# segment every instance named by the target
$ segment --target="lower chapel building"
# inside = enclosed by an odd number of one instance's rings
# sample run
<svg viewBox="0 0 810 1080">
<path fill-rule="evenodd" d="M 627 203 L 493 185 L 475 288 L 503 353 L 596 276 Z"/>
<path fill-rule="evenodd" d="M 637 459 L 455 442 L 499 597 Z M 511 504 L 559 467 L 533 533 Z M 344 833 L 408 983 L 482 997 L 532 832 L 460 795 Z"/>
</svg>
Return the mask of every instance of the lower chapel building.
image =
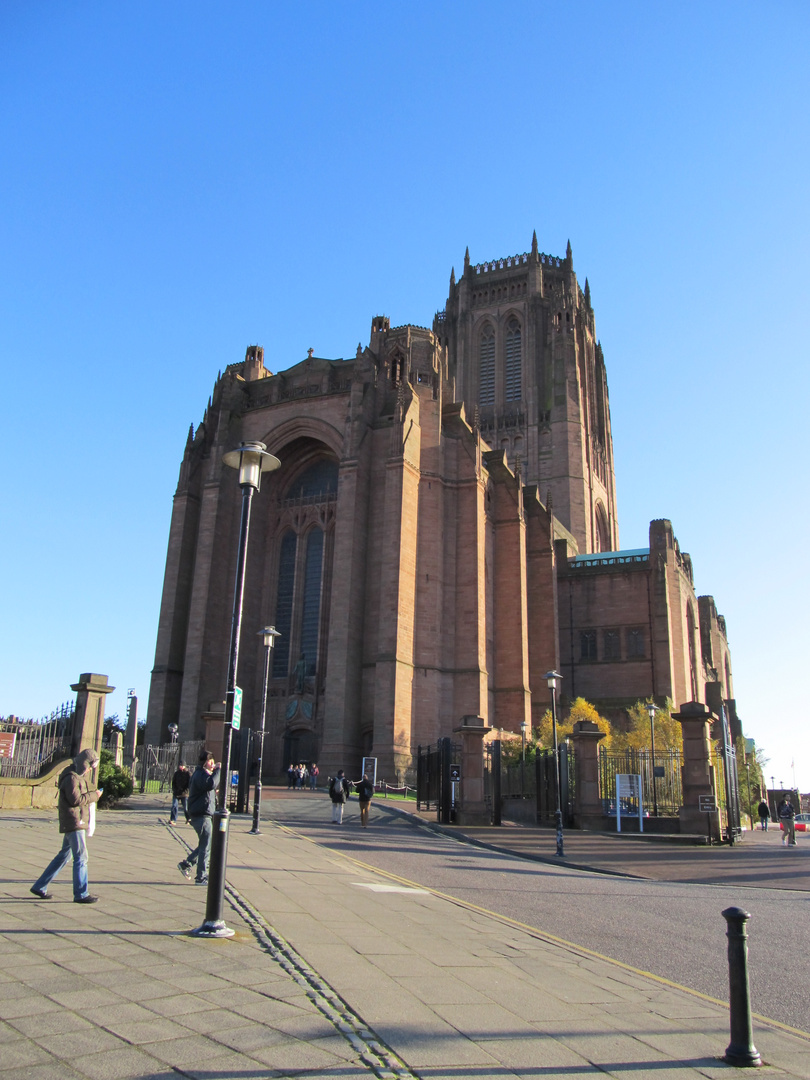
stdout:
<svg viewBox="0 0 810 1080">
<path fill-rule="evenodd" d="M 241 502 L 237 475 L 221 458 L 244 441 L 261 441 L 281 462 L 253 499 L 238 676 L 243 692 L 243 726 L 260 725 L 264 657 L 260 628 L 271 623 L 281 632 L 271 656 L 264 771 L 280 775 L 290 761 L 317 760 L 323 770 L 357 770 L 362 755 L 377 756 L 379 777 L 410 774 L 417 747 L 451 734 L 465 716 L 478 716 L 490 727 L 519 733 L 524 721 L 536 726 L 550 702 L 545 673 L 556 668 L 563 676 L 562 701 L 582 695 L 613 717 L 639 699 L 730 702 L 733 733 L 738 735 L 726 627 L 711 597 L 695 595 L 691 558 L 680 550 L 669 520 L 651 522 L 648 548 L 620 549 L 607 378 L 587 281 L 579 287 L 569 246 L 565 258 L 541 254 L 535 236 L 529 253 L 475 265 L 465 256 L 462 276 L 451 275 L 447 302 L 430 329 L 372 318 L 369 343 L 349 359 L 308 358 L 274 374 L 257 345 L 219 375 L 201 424 L 189 432 L 174 501 L 147 722 L 147 742 L 167 742 L 170 724 L 178 724 L 180 741 L 206 737 L 208 725 L 223 714 Z"/>
</svg>

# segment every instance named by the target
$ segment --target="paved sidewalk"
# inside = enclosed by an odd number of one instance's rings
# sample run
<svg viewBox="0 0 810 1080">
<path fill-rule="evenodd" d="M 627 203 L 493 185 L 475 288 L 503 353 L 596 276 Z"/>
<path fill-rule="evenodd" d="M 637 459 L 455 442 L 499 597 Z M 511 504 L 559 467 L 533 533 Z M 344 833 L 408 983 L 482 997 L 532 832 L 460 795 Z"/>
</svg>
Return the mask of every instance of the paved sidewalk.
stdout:
<svg viewBox="0 0 810 1080">
<path fill-rule="evenodd" d="M 142 797 L 129 809 L 100 814 L 99 830 L 90 843 L 90 882 L 101 903 L 74 906 L 67 870 L 53 884 L 54 900 L 40 903 L 27 890 L 59 845 L 55 813 L 0 814 L 5 869 L 0 884 L 0 1080 L 95 1080 L 181 1076 L 197 1078 L 324 1077 L 524 1078 L 593 1076 L 597 1072 L 619 1077 L 724 1077 L 738 1074 L 719 1060 L 729 1040 L 727 1008 L 639 973 L 546 941 L 537 933 L 409 887 L 269 822 L 258 837 L 250 836 L 248 818 L 231 819 L 228 922 L 237 935 L 231 940 L 205 941 L 187 935 L 204 918 L 205 890 L 186 882 L 175 868 L 191 829 L 167 827 L 167 799 Z M 754 1038 L 772 1076 L 810 1077 L 810 1039 L 759 1023 Z"/>
</svg>

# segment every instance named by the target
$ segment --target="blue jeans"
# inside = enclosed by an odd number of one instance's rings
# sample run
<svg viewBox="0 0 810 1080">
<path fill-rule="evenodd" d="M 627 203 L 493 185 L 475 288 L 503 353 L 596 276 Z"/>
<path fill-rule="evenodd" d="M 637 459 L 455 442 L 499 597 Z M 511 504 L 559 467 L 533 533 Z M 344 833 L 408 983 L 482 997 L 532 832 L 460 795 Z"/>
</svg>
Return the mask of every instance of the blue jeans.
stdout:
<svg viewBox="0 0 810 1080">
<path fill-rule="evenodd" d="M 190 821 L 198 836 L 198 846 L 186 857 L 185 862 L 190 865 L 197 864 L 196 880 L 199 881 L 208 877 L 212 835 L 212 816 L 191 816 Z"/>
<path fill-rule="evenodd" d="M 188 822 L 188 811 L 187 807 L 188 801 L 187 796 L 174 796 L 172 802 L 170 817 L 170 822 L 177 822 L 178 808 L 179 804 L 182 804 L 184 815 Z"/>
<path fill-rule="evenodd" d="M 74 899 L 80 899 L 88 894 L 88 876 L 87 871 L 88 857 L 85 830 L 78 830 L 71 832 L 65 833 L 62 848 L 32 887 L 38 891 L 45 891 L 50 883 L 70 859 L 72 853 L 73 861 L 73 887 Z"/>
</svg>

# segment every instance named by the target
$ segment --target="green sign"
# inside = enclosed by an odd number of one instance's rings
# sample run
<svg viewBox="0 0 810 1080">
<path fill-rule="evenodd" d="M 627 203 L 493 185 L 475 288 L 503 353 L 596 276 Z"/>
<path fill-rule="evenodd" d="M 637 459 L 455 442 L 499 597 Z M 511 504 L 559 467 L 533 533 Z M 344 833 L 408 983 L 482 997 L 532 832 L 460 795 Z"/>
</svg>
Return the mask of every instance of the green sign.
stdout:
<svg viewBox="0 0 810 1080">
<path fill-rule="evenodd" d="M 241 723 L 242 693 L 242 689 L 238 687 L 234 687 L 234 701 L 232 721 L 232 730 L 239 730 Z"/>
</svg>

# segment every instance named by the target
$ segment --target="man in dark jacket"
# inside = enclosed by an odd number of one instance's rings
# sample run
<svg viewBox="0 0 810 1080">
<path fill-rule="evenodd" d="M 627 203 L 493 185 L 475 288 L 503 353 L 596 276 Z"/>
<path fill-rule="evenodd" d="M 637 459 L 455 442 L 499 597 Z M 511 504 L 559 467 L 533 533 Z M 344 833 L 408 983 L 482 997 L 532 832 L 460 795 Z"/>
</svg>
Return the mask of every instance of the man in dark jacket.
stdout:
<svg viewBox="0 0 810 1080">
<path fill-rule="evenodd" d="M 336 777 L 330 781 L 329 792 L 333 807 L 332 823 L 342 824 L 344 805 L 350 794 L 350 788 L 349 783 L 346 779 L 343 770 L 339 770 Z"/>
<path fill-rule="evenodd" d="M 362 779 L 354 785 L 357 791 L 360 814 L 360 821 L 363 828 L 368 827 L 369 813 L 369 805 L 374 793 L 374 786 L 368 777 L 367 773 L 364 773 Z"/>
<path fill-rule="evenodd" d="M 173 795 L 170 818 L 171 823 L 176 823 L 178 814 L 178 807 L 182 803 L 186 823 L 189 823 L 188 804 L 188 794 L 190 782 L 190 774 L 185 762 L 181 762 L 173 775 L 171 783 Z"/>
<path fill-rule="evenodd" d="M 74 902 L 86 904 L 96 903 L 98 897 L 89 895 L 87 869 L 88 859 L 86 838 L 90 806 L 98 801 L 101 791 L 88 787 L 88 777 L 99 761 L 99 756 L 95 750 L 87 748 L 74 757 L 73 764 L 63 771 L 58 782 L 58 808 L 60 833 L 64 834 L 63 847 L 29 891 L 40 899 L 51 899 L 46 887 L 73 856 L 73 884 Z"/>
<path fill-rule="evenodd" d="M 191 875 L 191 868 L 196 864 L 196 884 L 207 884 L 212 833 L 212 821 L 216 808 L 216 795 L 220 777 L 220 764 L 214 762 L 214 756 L 204 749 L 200 755 L 200 762 L 190 780 L 188 803 L 188 814 L 190 822 L 198 835 L 199 845 L 183 860 L 178 864 L 178 869 L 188 879 Z"/>
<path fill-rule="evenodd" d="M 782 841 L 783 846 L 796 846 L 795 829 L 795 811 L 790 799 L 790 795 L 785 795 L 779 804 L 777 812 L 783 834 Z"/>
</svg>

